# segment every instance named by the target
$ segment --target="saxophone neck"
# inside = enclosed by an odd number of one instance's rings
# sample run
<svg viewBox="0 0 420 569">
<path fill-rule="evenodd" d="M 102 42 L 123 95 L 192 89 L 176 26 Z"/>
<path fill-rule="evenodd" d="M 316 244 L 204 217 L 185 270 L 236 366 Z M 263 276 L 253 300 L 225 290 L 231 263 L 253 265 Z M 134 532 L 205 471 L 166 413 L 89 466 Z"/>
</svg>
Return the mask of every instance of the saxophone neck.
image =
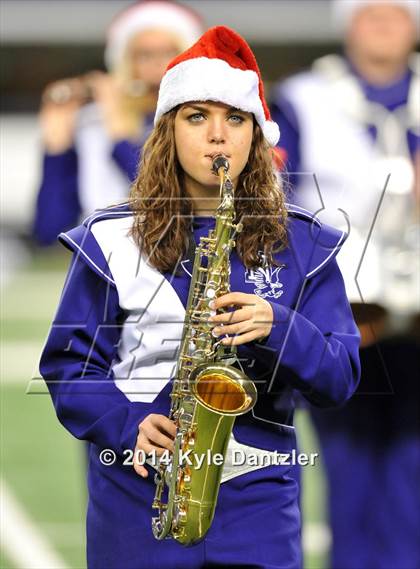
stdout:
<svg viewBox="0 0 420 569">
<path fill-rule="evenodd" d="M 217 213 L 221 213 L 234 210 L 234 198 L 233 185 L 229 178 L 222 186 L 220 191 L 221 195 L 221 199 L 220 204 L 217 209 Z"/>
<path fill-rule="evenodd" d="M 220 182 L 220 196 L 221 202 L 217 210 L 219 213 L 228 209 L 233 209 L 234 193 L 234 187 L 229 172 L 230 165 L 228 160 L 222 153 L 214 157 L 212 167 L 213 172 L 219 176 Z"/>
</svg>

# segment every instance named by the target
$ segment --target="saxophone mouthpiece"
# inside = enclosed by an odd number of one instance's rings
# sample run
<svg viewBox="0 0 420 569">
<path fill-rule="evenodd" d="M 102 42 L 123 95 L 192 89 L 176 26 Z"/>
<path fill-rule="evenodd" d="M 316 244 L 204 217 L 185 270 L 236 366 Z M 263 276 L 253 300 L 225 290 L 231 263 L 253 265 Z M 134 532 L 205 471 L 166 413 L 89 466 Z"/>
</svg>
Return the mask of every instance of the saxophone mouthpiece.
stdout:
<svg viewBox="0 0 420 569">
<path fill-rule="evenodd" d="M 225 173 L 228 172 L 229 168 L 229 163 L 227 158 L 222 154 L 217 154 L 213 159 L 212 166 L 212 170 L 217 176 L 221 167 L 222 168 L 224 169 Z"/>
</svg>

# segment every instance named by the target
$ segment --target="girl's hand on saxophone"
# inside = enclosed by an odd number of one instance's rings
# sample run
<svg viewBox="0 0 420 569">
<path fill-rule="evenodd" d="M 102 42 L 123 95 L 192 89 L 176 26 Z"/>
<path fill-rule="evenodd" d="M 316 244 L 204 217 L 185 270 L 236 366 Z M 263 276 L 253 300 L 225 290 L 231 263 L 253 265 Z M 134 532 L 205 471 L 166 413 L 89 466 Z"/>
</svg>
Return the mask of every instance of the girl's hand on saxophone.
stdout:
<svg viewBox="0 0 420 569">
<path fill-rule="evenodd" d="M 238 345 L 267 337 L 270 334 L 273 323 L 273 311 L 270 303 L 264 299 L 256 295 L 237 292 L 232 292 L 215 299 L 211 304 L 211 308 L 215 310 L 233 306 L 238 308 L 232 311 L 218 314 L 209 318 L 209 322 L 216 325 L 213 331 L 213 336 L 223 336 L 228 334 L 234 337 L 226 337 L 221 341 L 226 345 Z"/>
<path fill-rule="evenodd" d="M 138 433 L 136 445 L 133 457 L 137 457 L 137 451 L 143 451 L 147 453 L 155 451 L 157 456 L 161 456 L 166 449 L 173 453 L 174 447 L 174 439 L 176 435 L 176 427 L 174 422 L 164 415 L 156 414 L 150 414 L 138 425 Z M 148 472 L 145 466 L 142 465 L 134 458 L 134 469 L 138 474 L 144 478 L 148 477 Z"/>
</svg>

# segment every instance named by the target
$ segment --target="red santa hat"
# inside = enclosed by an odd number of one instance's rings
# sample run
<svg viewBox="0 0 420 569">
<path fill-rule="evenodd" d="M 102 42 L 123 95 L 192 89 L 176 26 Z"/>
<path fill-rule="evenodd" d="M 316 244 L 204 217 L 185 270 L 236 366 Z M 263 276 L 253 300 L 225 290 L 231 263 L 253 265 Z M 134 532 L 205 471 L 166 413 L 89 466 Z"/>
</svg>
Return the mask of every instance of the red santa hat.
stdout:
<svg viewBox="0 0 420 569">
<path fill-rule="evenodd" d="M 244 39 L 230 28 L 218 26 L 208 30 L 191 48 L 178 56 L 169 64 L 161 82 L 155 118 L 155 125 L 161 116 L 178 105 L 191 101 L 210 101 L 221 102 L 243 111 L 253 113 L 266 139 L 271 146 L 277 145 L 280 135 L 278 125 L 271 120 L 270 113 L 264 97 L 264 90 L 260 72 L 254 54 Z"/>
<path fill-rule="evenodd" d="M 389 4 L 401 7 L 407 11 L 412 18 L 418 30 L 419 29 L 420 7 L 419 0 L 334 0 L 332 4 L 332 14 L 334 23 L 340 32 L 344 33 L 347 29 L 356 13 L 361 9 L 371 6 Z"/>
<path fill-rule="evenodd" d="M 118 14 L 109 27 L 105 52 L 105 62 L 108 69 L 114 69 L 122 60 L 129 40 L 137 33 L 152 29 L 163 29 L 180 37 L 181 49 L 185 49 L 191 45 L 200 37 L 204 29 L 203 20 L 194 10 L 170 0 L 142 0 L 130 6 Z"/>
</svg>

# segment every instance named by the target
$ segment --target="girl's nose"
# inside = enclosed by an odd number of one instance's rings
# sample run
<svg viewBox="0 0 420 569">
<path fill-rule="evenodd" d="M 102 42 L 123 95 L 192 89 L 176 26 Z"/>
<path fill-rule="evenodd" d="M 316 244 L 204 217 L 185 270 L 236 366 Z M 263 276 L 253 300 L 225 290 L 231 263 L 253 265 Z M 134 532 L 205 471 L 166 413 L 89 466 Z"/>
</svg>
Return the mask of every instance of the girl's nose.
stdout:
<svg viewBox="0 0 420 569">
<path fill-rule="evenodd" d="M 226 136 L 225 129 L 223 121 L 218 118 L 214 118 L 209 120 L 208 131 L 208 138 L 209 142 L 219 144 L 226 142 Z"/>
</svg>

